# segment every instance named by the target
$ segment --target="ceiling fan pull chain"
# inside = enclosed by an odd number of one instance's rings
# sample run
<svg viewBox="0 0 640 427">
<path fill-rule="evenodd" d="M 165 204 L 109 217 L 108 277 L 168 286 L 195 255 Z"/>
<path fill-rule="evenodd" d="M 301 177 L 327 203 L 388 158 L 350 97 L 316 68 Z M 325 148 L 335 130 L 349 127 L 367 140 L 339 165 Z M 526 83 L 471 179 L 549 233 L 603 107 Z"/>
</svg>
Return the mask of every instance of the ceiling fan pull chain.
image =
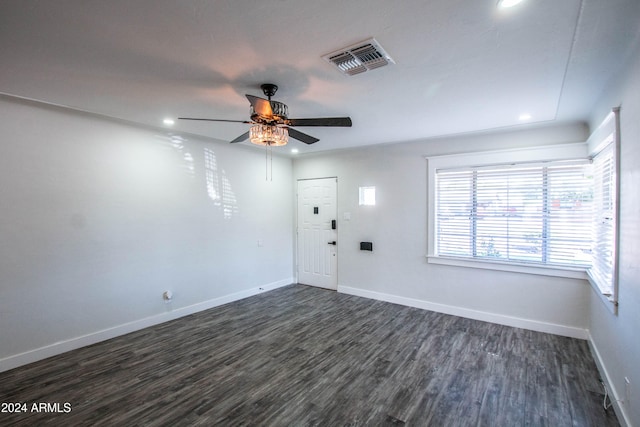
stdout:
<svg viewBox="0 0 640 427">
<path fill-rule="evenodd" d="M 266 144 L 265 145 L 265 181 L 273 181 L 273 164 L 272 145 L 268 143 Z M 269 169 L 271 169 L 271 175 L 269 180 L 269 178 Z"/>
<path fill-rule="evenodd" d="M 268 181 L 268 149 L 269 145 L 267 144 L 265 144 L 265 181 Z"/>
</svg>

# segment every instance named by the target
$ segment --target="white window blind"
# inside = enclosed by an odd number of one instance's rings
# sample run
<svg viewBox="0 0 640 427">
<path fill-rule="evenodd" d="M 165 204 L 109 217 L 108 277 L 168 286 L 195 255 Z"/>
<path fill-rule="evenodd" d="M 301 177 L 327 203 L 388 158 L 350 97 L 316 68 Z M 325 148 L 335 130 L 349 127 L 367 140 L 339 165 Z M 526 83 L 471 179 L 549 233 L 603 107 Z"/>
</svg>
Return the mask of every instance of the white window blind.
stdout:
<svg viewBox="0 0 640 427">
<path fill-rule="evenodd" d="M 612 312 L 617 313 L 618 299 L 618 274 L 619 194 L 619 149 L 620 145 L 619 128 L 619 108 L 615 108 L 592 134 L 587 142 L 592 155 L 594 182 L 594 215 L 592 231 L 592 246 L 593 262 L 591 267 L 588 271 L 590 281 L 600 292 Z"/>
<path fill-rule="evenodd" d="M 594 173 L 594 219 L 592 231 L 593 249 L 593 263 L 589 272 L 591 277 L 597 284 L 603 294 L 609 297 L 613 296 L 614 271 L 616 216 L 616 197 L 615 184 L 616 180 L 613 144 L 609 144 L 593 159 Z"/>
<path fill-rule="evenodd" d="M 591 244 L 593 189 L 592 166 L 586 160 L 547 162 L 539 164 L 517 164 L 436 170 L 436 255 L 490 260 L 504 262 L 570 267 L 587 267 L 591 265 Z"/>
</svg>

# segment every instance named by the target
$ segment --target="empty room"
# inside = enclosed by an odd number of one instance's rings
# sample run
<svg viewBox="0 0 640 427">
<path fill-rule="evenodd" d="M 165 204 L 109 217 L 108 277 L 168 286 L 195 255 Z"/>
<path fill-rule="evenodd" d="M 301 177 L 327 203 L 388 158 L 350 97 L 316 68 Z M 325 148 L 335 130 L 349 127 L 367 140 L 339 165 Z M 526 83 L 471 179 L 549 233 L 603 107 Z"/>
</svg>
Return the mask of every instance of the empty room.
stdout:
<svg viewBox="0 0 640 427">
<path fill-rule="evenodd" d="M 64 425 L 451 426 L 640 426 L 640 97 L 640 4 L 637 0 L 265 1 L 172 0 L 2 0 L 0 14 L 0 426 Z"/>
</svg>

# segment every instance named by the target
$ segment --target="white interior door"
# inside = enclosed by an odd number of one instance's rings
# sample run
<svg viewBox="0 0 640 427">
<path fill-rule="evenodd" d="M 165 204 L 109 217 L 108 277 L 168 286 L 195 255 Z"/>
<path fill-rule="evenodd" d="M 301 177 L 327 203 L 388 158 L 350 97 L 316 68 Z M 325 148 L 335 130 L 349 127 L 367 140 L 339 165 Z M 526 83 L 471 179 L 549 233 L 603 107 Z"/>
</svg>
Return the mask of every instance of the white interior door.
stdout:
<svg viewBox="0 0 640 427">
<path fill-rule="evenodd" d="M 337 290 L 337 230 L 335 226 L 337 219 L 337 178 L 324 178 L 322 179 L 298 180 L 297 235 L 298 261 L 298 282 L 304 284 Z"/>
</svg>

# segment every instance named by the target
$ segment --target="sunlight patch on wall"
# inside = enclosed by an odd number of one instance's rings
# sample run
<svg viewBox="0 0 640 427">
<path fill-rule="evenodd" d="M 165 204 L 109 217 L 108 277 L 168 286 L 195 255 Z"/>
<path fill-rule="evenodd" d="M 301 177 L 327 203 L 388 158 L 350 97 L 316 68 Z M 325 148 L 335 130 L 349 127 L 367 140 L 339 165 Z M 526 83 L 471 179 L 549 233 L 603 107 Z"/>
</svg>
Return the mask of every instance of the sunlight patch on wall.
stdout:
<svg viewBox="0 0 640 427">
<path fill-rule="evenodd" d="M 359 206 L 375 206 L 376 203 L 375 186 L 368 186 L 366 187 L 359 187 Z"/>
<path fill-rule="evenodd" d="M 217 207 L 221 208 L 225 219 L 230 219 L 238 210 L 236 197 L 230 182 L 227 177 L 225 171 L 218 168 L 217 161 L 214 151 L 205 147 L 204 152 L 205 171 L 207 194 Z"/>
<path fill-rule="evenodd" d="M 185 139 L 178 135 L 170 135 L 169 140 L 169 145 L 183 155 L 183 167 L 191 177 L 195 177 L 195 169 L 193 156 L 187 151 L 185 151 Z"/>
</svg>

